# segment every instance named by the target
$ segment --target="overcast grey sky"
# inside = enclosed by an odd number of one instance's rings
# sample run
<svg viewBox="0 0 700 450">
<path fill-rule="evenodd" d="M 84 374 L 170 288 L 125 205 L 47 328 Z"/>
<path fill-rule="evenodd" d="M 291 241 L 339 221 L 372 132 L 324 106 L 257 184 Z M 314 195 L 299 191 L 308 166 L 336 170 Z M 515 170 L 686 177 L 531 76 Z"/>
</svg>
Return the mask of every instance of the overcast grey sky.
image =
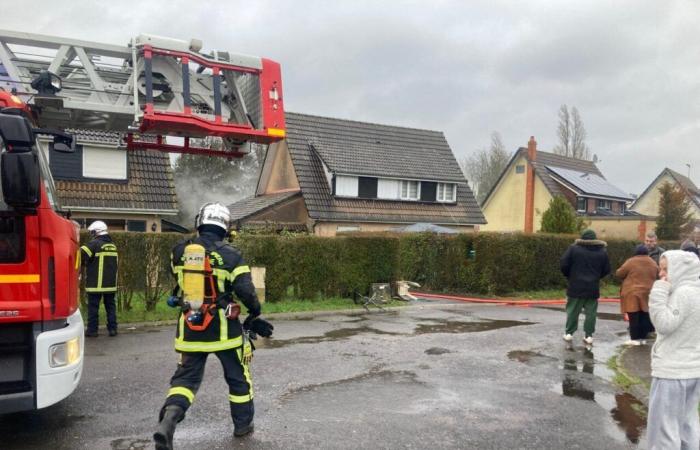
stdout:
<svg viewBox="0 0 700 450">
<path fill-rule="evenodd" d="M 499 131 L 509 152 L 526 145 L 529 135 L 535 135 L 540 150 L 550 151 L 556 144 L 557 111 L 561 104 L 578 107 L 584 122 L 591 151 L 598 155 L 604 176 L 624 190 L 639 194 L 665 166 L 687 175 L 686 162 L 692 165 L 691 177 L 700 185 L 700 1 L 522 1 L 474 0 L 466 2 L 441 0 L 425 1 L 240 1 L 114 0 L 110 1 L 0 0 L 3 13 L 2 28 L 121 44 L 141 32 L 185 39 L 195 37 L 204 40 L 204 50 L 216 49 L 267 57 L 282 63 L 286 110 L 290 111 L 444 131 L 457 159 L 489 144 L 491 131 Z"/>
</svg>

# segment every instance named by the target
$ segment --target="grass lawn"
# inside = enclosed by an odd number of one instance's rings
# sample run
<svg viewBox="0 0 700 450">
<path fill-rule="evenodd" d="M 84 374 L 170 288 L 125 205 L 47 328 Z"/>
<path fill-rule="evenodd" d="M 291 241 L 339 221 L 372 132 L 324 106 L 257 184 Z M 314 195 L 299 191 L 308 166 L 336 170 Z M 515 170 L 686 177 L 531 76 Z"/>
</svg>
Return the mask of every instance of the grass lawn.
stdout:
<svg viewBox="0 0 700 450">
<path fill-rule="evenodd" d="M 132 302 L 132 309 L 128 311 L 117 311 L 117 323 L 154 322 L 168 320 L 173 320 L 177 319 L 177 310 L 169 307 L 166 303 L 165 297 L 157 303 L 154 311 L 146 311 L 144 302 L 141 297 L 136 297 Z M 99 311 L 99 323 L 102 329 L 106 326 L 106 317 L 103 304 L 101 301 Z M 81 311 L 84 321 L 87 322 L 87 307 L 81 304 Z"/>
<path fill-rule="evenodd" d="M 515 292 L 506 295 L 505 297 L 511 298 L 534 299 L 559 299 L 566 298 L 566 289 L 550 289 L 548 290 L 539 290 Z M 612 284 L 602 284 L 600 292 L 601 298 L 615 298 L 619 297 L 619 286 Z"/>
<path fill-rule="evenodd" d="M 356 309 L 361 310 L 362 306 L 354 304 L 351 298 L 329 298 L 313 300 L 296 300 L 292 299 L 279 302 L 267 302 L 262 305 L 263 314 L 307 312 L 316 311 L 327 311 L 349 309 Z M 117 311 L 117 319 L 118 323 L 156 322 L 170 320 L 176 320 L 178 316 L 178 310 L 167 306 L 165 297 L 157 303 L 154 311 L 145 311 L 145 304 L 141 298 L 137 296 L 132 303 L 132 309 L 128 311 Z M 106 322 L 105 310 L 101 303 L 99 314 L 99 323 L 104 330 Z M 400 301 L 394 301 L 382 307 L 406 306 L 408 303 Z M 85 321 L 87 321 L 87 308 L 81 305 L 81 312 Z M 243 310 L 245 316 L 245 306 Z"/>
</svg>

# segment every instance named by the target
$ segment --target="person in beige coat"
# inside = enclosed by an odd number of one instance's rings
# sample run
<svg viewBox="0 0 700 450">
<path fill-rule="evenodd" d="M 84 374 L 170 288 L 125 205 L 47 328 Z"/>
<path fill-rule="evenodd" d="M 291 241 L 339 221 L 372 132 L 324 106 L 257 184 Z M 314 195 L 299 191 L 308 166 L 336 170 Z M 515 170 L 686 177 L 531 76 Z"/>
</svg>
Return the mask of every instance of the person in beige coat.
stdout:
<svg viewBox="0 0 700 450">
<path fill-rule="evenodd" d="M 621 312 L 628 315 L 630 339 L 624 345 L 645 345 L 647 336 L 653 329 L 649 316 L 648 304 L 650 291 L 658 275 L 658 267 L 655 261 L 649 256 L 647 247 L 640 245 L 635 248 L 635 255 L 628 259 L 615 273 L 616 277 L 622 280 L 621 297 Z"/>
</svg>

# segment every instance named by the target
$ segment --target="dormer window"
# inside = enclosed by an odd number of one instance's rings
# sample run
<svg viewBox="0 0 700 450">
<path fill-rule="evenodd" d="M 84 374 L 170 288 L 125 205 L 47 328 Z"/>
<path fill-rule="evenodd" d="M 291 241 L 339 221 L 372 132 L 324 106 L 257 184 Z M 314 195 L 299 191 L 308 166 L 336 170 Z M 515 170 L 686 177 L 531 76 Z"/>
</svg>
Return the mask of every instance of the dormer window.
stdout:
<svg viewBox="0 0 700 450">
<path fill-rule="evenodd" d="M 343 197 L 358 197 L 358 190 L 359 186 L 358 181 L 358 177 L 339 175 L 335 176 L 335 195 Z"/>
<path fill-rule="evenodd" d="M 405 200 L 418 200 L 420 197 L 420 182 L 411 180 L 401 180 L 400 189 L 400 199 Z"/>
<path fill-rule="evenodd" d="M 107 148 L 96 146 L 83 145 L 82 154 L 83 158 L 82 163 L 83 177 L 88 178 L 117 180 L 127 180 L 127 153 L 125 149 Z"/>
<path fill-rule="evenodd" d="M 334 196 L 346 198 L 369 199 L 403 201 L 415 201 L 427 203 L 457 203 L 457 184 L 446 182 L 392 179 L 384 178 L 335 174 L 332 179 L 332 191 Z"/>
<path fill-rule="evenodd" d="M 456 185 L 452 183 L 438 183 L 437 188 L 437 202 L 456 202 Z"/>
</svg>

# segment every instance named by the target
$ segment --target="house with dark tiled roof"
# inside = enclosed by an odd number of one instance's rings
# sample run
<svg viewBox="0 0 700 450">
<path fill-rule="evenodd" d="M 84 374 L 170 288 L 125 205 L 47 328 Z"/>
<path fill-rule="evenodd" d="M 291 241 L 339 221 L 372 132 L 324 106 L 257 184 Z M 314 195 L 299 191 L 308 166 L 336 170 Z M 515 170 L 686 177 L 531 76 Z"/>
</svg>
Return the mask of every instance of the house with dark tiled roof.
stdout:
<svg viewBox="0 0 700 450">
<path fill-rule="evenodd" d="M 75 153 L 60 153 L 53 150 L 51 140 L 39 138 L 39 146 L 47 157 L 54 180 L 56 197 L 62 209 L 70 211 L 72 219 L 86 226 L 93 220 L 104 220 L 111 230 L 161 232 L 162 220 L 177 216 L 178 208 L 170 161 L 168 154 L 155 151 L 128 151 L 120 144 L 120 133 L 94 130 L 66 130 L 75 137 Z"/>
<path fill-rule="evenodd" d="M 442 132 L 407 128 L 300 114 L 288 113 L 286 117 L 287 136 L 285 140 L 270 146 L 260 174 L 255 196 L 229 205 L 233 219 L 241 226 L 260 226 L 273 224 L 278 228 L 303 229 L 316 235 L 333 236 L 340 232 L 361 231 L 384 231 L 400 225 L 427 222 L 448 227 L 458 231 L 468 232 L 485 223 L 484 217 Z"/>
<path fill-rule="evenodd" d="M 563 196 L 584 220 L 588 227 L 592 228 L 602 237 L 616 237 L 643 236 L 649 226 L 647 217 L 636 212 L 628 210 L 627 205 L 633 198 L 605 178 L 594 162 L 564 156 L 537 150 L 535 139 L 531 137 L 527 148 L 522 147 L 517 150 L 495 184 L 485 198 L 482 207 L 488 224 L 481 229 L 488 231 L 511 232 L 537 232 L 541 227 L 542 214 L 548 209 L 550 201 L 556 196 Z"/>
<path fill-rule="evenodd" d="M 659 189 L 664 183 L 668 183 L 684 192 L 691 208 L 690 210 L 693 218 L 697 221 L 696 230 L 700 231 L 700 190 L 691 179 L 679 173 L 668 168 L 664 168 L 662 171 L 633 203 L 631 209 L 639 213 L 653 217 L 657 217 L 659 212 L 659 204 L 660 196 Z"/>
</svg>

